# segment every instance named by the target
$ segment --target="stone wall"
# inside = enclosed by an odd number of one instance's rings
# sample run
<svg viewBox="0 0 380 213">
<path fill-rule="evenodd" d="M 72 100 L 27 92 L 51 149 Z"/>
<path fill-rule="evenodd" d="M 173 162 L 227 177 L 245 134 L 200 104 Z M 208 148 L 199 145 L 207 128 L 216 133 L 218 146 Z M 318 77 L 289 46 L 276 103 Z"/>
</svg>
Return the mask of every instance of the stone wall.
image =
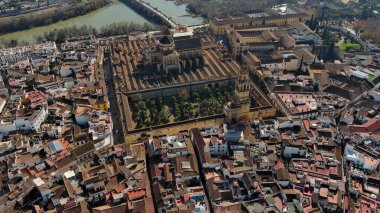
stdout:
<svg viewBox="0 0 380 213">
<path fill-rule="evenodd" d="M 199 120 L 195 119 L 195 120 L 186 121 L 164 125 L 162 125 L 166 127 L 150 128 L 149 130 L 148 128 L 143 130 L 145 131 L 138 130 L 132 131 L 125 136 L 125 142 L 128 143 L 133 143 L 137 141 L 141 138 L 142 135 L 149 135 L 150 137 L 154 136 L 175 134 L 182 130 L 189 130 L 193 128 L 196 128 L 204 126 L 220 125 L 220 124 L 224 123 L 224 114 L 220 114 L 222 115 L 210 116 L 210 118 L 202 118 L 205 120 Z"/>
</svg>

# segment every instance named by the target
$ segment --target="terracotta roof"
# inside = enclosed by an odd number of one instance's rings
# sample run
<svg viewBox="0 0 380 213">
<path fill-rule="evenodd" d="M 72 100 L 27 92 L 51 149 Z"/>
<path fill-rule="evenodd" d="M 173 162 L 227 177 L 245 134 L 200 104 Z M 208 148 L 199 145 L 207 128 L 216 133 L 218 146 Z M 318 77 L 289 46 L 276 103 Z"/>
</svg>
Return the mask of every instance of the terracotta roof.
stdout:
<svg viewBox="0 0 380 213">
<path fill-rule="evenodd" d="M 371 119 L 365 123 L 361 125 L 350 125 L 349 128 L 351 131 L 356 132 L 375 132 L 380 129 L 380 118 L 378 117 L 376 117 Z"/>
</svg>

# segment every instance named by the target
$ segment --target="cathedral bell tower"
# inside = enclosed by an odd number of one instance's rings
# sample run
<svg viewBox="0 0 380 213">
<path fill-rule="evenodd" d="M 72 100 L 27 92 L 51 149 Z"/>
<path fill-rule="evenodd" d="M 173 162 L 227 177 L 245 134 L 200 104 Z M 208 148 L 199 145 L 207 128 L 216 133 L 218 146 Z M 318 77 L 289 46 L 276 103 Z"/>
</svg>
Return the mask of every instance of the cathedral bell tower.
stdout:
<svg viewBox="0 0 380 213">
<path fill-rule="evenodd" d="M 243 66 L 237 76 L 235 83 L 235 87 L 233 100 L 224 107 L 224 112 L 226 116 L 227 121 L 233 121 L 244 120 L 248 115 L 250 111 L 250 89 L 251 83 L 249 77 L 249 72 L 246 66 Z"/>
<path fill-rule="evenodd" d="M 241 110 L 246 111 L 248 112 L 250 107 L 250 87 L 249 72 L 247 68 L 243 67 L 238 75 L 235 83 L 235 87 L 234 100 L 235 104 L 240 105 Z"/>
</svg>

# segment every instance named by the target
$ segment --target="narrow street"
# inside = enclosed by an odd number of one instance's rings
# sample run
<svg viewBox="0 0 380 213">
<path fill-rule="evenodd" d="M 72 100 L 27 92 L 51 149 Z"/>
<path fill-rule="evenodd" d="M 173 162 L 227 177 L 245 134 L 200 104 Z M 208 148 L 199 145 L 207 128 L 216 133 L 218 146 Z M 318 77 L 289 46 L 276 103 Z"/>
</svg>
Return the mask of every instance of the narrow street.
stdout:
<svg viewBox="0 0 380 213">
<path fill-rule="evenodd" d="M 105 57 L 103 62 L 104 66 L 104 73 L 107 86 L 107 90 L 109 102 L 109 108 L 112 115 L 113 129 L 113 134 L 114 144 L 120 144 L 124 143 L 123 130 L 123 126 L 121 122 L 120 116 L 117 103 L 115 87 L 114 86 L 114 78 L 111 69 L 109 61 L 109 55 L 105 52 Z"/>
</svg>

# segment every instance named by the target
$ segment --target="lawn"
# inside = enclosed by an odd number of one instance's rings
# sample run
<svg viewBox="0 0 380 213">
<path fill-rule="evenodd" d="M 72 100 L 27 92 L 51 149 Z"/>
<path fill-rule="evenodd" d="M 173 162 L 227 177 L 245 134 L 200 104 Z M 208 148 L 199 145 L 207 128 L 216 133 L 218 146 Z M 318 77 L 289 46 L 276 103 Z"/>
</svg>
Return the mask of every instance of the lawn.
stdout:
<svg viewBox="0 0 380 213">
<path fill-rule="evenodd" d="M 372 79 L 376 76 L 372 74 L 368 74 L 368 78 L 370 79 Z"/>
<path fill-rule="evenodd" d="M 345 42 L 340 42 L 339 47 L 340 50 L 344 52 L 354 52 L 361 51 L 362 48 L 361 48 L 360 44 L 350 42 L 344 43 Z"/>
</svg>

